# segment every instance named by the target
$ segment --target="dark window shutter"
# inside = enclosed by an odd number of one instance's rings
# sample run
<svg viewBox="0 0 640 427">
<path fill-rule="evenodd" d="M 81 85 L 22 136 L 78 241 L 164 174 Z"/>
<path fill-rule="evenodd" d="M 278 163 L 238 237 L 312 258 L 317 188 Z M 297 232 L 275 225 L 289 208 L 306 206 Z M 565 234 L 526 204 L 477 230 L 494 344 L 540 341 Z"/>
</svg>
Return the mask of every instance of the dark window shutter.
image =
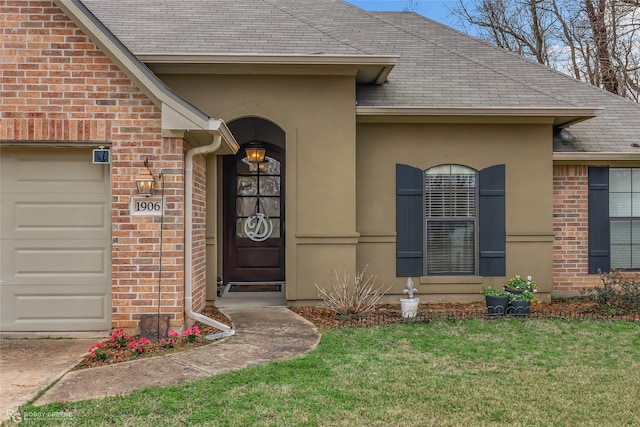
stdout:
<svg viewBox="0 0 640 427">
<path fill-rule="evenodd" d="M 589 253 L 588 260 L 588 274 L 597 274 L 599 269 L 607 273 L 610 269 L 610 235 L 609 212 L 609 168 L 605 167 L 589 167 L 588 172 L 588 244 Z"/>
<path fill-rule="evenodd" d="M 424 172 L 420 169 L 405 165 L 396 164 L 396 277 L 421 276 L 423 273 L 423 245 L 424 227 L 423 194 Z"/>
<path fill-rule="evenodd" d="M 506 247 L 505 202 L 505 164 L 488 167 L 479 172 L 479 201 L 478 211 L 479 233 L 479 276 L 504 276 L 506 272 L 506 259 L 505 255 Z"/>
</svg>

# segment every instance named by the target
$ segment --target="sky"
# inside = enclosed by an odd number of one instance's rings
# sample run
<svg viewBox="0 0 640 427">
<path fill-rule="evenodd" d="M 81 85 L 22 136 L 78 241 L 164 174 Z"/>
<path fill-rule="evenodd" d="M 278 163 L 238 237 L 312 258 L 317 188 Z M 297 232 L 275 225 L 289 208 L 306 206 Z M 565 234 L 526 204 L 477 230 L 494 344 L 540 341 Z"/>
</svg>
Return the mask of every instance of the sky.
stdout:
<svg viewBox="0 0 640 427">
<path fill-rule="evenodd" d="M 457 0 L 366 0 L 346 0 L 347 2 L 366 10 L 371 11 L 402 11 L 411 6 L 412 4 L 417 6 L 415 11 L 420 14 L 426 17 L 452 27 L 456 28 L 457 22 L 455 18 L 451 16 L 448 7 L 451 8 L 457 4 Z"/>
</svg>

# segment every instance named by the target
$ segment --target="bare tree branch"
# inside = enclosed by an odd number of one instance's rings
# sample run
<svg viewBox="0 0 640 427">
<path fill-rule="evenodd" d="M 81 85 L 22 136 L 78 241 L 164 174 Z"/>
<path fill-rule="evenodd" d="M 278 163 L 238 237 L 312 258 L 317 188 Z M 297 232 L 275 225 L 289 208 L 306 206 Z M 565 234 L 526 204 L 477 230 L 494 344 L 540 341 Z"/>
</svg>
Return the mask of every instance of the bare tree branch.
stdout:
<svg viewBox="0 0 640 427">
<path fill-rule="evenodd" d="M 640 0 L 458 0 L 458 5 L 450 10 L 467 29 L 471 27 L 478 36 L 500 47 L 565 72 L 576 78 L 601 87 L 608 91 L 627 97 L 637 102 L 640 94 Z"/>
</svg>

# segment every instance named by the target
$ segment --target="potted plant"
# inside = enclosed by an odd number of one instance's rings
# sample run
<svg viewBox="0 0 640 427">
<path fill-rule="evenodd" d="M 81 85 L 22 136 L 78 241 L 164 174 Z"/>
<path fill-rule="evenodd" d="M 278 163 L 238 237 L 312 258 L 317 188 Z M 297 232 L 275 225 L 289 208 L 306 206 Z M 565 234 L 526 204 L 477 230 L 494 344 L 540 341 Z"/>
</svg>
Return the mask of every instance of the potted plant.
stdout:
<svg viewBox="0 0 640 427">
<path fill-rule="evenodd" d="M 418 311 L 419 303 L 420 299 L 413 296 L 417 292 L 413 285 L 413 282 L 411 278 L 407 278 L 406 284 L 403 292 L 408 297 L 400 299 L 401 305 L 401 312 L 403 318 L 412 318 L 416 317 Z"/>
<path fill-rule="evenodd" d="M 529 291 L 535 293 L 537 290 L 537 286 L 535 282 L 530 275 L 525 279 L 518 275 L 514 275 L 504 286 L 503 289 L 512 294 L 519 294 L 525 291 Z"/>
<path fill-rule="evenodd" d="M 490 316 L 502 316 L 504 315 L 509 303 L 509 295 L 508 291 L 495 289 L 489 285 L 487 288 L 483 289 L 482 293 L 485 297 L 486 307 L 487 305 L 487 311 Z"/>
<path fill-rule="evenodd" d="M 529 316 L 530 312 L 530 304 L 534 297 L 534 293 L 528 290 L 524 290 L 520 293 L 514 293 L 510 294 L 509 299 L 509 306 L 507 312 L 509 315 L 521 317 L 525 317 Z"/>
</svg>

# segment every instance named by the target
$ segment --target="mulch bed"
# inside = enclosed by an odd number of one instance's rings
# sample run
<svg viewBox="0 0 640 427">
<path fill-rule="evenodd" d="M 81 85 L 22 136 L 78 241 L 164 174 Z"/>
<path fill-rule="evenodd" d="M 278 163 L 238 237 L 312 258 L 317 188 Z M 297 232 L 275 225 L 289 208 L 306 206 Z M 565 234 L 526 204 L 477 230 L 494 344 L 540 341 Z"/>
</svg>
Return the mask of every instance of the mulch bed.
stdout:
<svg viewBox="0 0 640 427">
<path fill-rule="evenodd" d="M 382 304 L 377 306 L 373 312 L 359 318 L 351 318 L 339 316 L 332 310 L 326 307 L 318 306 L 292 307 L 291 310 L 308 320 L 321 329 L 349 327 L 383 326 L 396 323 L 423 322 L 438 320 L 475 319 L 492 319 L 496 317 L 488 316 L 485 302 L 463 303 L 432 303 L 420 304 L 417 316 L 411 319 L 403 319 L 399 304 Z M 624 313 L 600 310 L 590 301 L 578 298 L 567 300 L 554 300 L 550 302 L 532 302 L 530 318 L 598 319 L 603 320 L 620 320 L 640 322 L 640 313 Z M 128 346 L 118 349 L 111 345 L 106 347 L 107 361 L 98 361 L 89 354 L 73 369 L 80 369 L 108 365 L 142 358 L 168 354 L 191 349 L 210 344 L 216 341 L 205 340 L 203 336 L 221 331 L 196 321 L 202 335 L 195 343 L 187 343 L 182 337 L 178 338 L 178 344 L 173 348 L 166 348 L 154 340 L 145 346 L 143 354 L 136 356 Z M 201 313 L 230 326 L 231 321 L 213 306 L 208 306 Z M 137 341 L 140 336 L 133 336 L 129 341 Z"/>
<path fill-rule="evenodd" d="M 473 319 L 493 319 L 497 317 L 488 315 L 485 301 L 469 303 L 432 303 L 420 304 L 418 312 L 415 318 L 407 319 L 403 318 L 400 309 L 400 304 L 379 304 L 372 313 L 358 318 L 351 318 L 337 315 L 334 311 L 326 307 L 293 307 L 291 310 L 304 317 L 320 328 L 328 329 L 355 326 L 379 326 L 397 323 L 418 322 L 427 322 L 437 320 Z M 540 302 L 534 301 L 531 305 L 531 318 L 595 319 L 604 320 L 611 320 L 640 321 L 640 312 L 616 312 L 599 309 L 593 302 L 580 298 L 553 300 L 549 302 Z"/>
<path fill-rule="evenodd" d="M 149 357 L 164 355 L 187 350 L 199 347 L 213 343 L 214 341 L 204 339 L 204 336 L 215 333 L 220 332 L 220 330 L 197 321 L 194 326 L 198 326 L 202 336 L 193 343 L 188 343 L 181 337 L 176 339 L 177 343 L 175 347 L 171 348 L 163 347 L 161 343 L 156 340 L 151 340 L 151 343 L 144 346 L 144 352 L 137 357 L 127 343 L 126 347 L 117 348 L 109 343 L 108 339 L 103 341 L 109 346 L 103 347 L 108 359 L 104 361 L 100 361 L 94 358 L 88 353 L 78 365 L 73 370 L 102 366 Z M 225 324 L 230 325 L 231 323 L 229 319 L 221 313 L 213 306 L 207 306 L 201 311 L 204 315 Z M 128 341 L 130 342 L 139 340 L 141 336 L 132 336 Z"/>
</svg>

